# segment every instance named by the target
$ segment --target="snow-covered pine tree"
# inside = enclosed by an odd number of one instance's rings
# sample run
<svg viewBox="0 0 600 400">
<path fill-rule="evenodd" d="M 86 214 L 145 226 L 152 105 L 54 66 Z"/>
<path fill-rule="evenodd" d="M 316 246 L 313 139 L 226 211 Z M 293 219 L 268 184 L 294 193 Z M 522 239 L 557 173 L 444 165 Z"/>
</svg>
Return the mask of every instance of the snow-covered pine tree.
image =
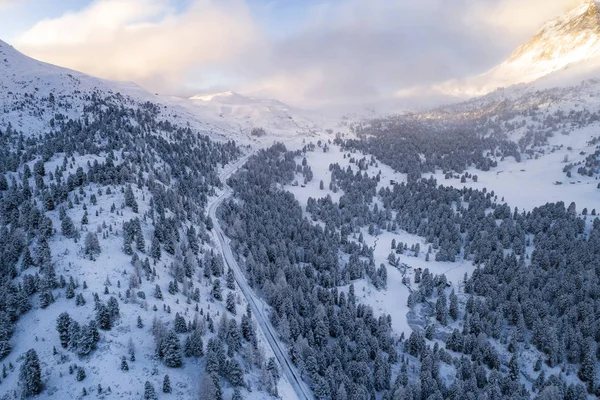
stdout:
<svg viewBox="0 0 600 400">
<path fill-rule="evenodd" d="M 163 393 L 171 393 L 172 391 L 169 375 L 165 375 L 163 380 L 163 384 L 162 389 Z"/>
<path fill-rule="evenodd" d="M 182 364 L 182 355 L 180 342 L 175 331 L 171 330 L 167 334 L 162 343 L 162 349 L 164 356 L 165 366 L 172 368 L 179 368 Z"/>
<path fill-rule="evenodd" d="M 24 397 L 30 397 L 39 394 L 42 390 L 41 369 L 39 359 L 37 353 L 34 349 L 30 349 L 25 353 L 23 361 L 20 368 L 19 377 L 19 383 L 22 389 L 22 393 Z"/>
</svg>

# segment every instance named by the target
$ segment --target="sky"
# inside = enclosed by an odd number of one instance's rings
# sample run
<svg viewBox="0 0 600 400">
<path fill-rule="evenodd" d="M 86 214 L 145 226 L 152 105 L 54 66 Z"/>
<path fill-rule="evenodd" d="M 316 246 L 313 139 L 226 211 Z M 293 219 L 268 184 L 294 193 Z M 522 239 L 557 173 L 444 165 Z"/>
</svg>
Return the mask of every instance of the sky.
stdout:
<svg viewBox="0 0 600 400">
<path fill-rule="evenodd" d="M 134 81 L 152 92 L 182 96 L 229 90 L 279 99 L 300 106 L 374 101 L 392 97 L 401 90 L 480 74 L 507 58 L 514 49 L 533 35 L 546 20 L 559 15 L 581 0 L 65 0 L 0 0 L 0 38 L 31 57 L 108 79 Z"/>
</svg>

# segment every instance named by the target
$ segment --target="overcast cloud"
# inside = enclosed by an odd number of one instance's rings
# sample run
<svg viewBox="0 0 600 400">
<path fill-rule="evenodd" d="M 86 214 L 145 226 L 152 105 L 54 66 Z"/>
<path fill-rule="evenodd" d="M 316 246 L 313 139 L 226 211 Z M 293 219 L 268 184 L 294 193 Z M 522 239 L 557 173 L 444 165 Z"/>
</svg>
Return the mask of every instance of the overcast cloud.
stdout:
<svg viewBox="0 0 600 400">
<path fill-rule="evenodd" d="M 188 95 L 215 87 L 276 97 L 295 104 L 334 103 L 376 99 L 389 96 L 402 89 L 482 73 L 507 57 L 513 49 L 531 36 L 548 19 L 560 14 L 578 1 L 568 0 L 355 0 L 328 2 L 312 5 L 300 28 L 274 39 L 258 21 L 250 5 L 243 0 L 193 0 L 185 10 L 176 10 L 171 0 L 97 0 L 83 10 L 39 22 L 22 34 L 14 44 L 18 49 L 36 58 L 106 78 L 135 81 L 150 90 L 173 94 Z M 8 0 L 0 0 L 1 7 Z"/>
</svg>

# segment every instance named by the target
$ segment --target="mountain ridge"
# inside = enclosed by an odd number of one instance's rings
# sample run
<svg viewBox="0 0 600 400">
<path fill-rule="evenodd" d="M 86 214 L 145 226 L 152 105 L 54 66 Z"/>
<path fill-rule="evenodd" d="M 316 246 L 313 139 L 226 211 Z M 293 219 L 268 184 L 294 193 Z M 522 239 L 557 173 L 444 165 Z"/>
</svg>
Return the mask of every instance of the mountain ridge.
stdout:
<svg viewBox="0 0 600 400">
<path fill-rule="evenodd" d="M 484 95 L 490 93 L 499 88 L 507 88 L 514 85 L 530 83 L 556 72 L 579 63 L 600 57 L 600 3 L 596 0 L 587 0 L 562 15 L 548 21 L 525 43 L 516 48 L 505 61 L 493 68 L 475 77 L 457 80 L 453 80 L 434 86 L 434 91 L 440 93 L 471 97 Z"/>
</svg>

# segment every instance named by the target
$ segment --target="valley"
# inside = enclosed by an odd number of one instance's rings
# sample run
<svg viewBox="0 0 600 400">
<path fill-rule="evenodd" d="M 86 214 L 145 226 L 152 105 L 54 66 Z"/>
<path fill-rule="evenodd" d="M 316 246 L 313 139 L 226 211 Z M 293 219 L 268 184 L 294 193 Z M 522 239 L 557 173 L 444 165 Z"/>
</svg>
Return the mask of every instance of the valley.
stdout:
<svg viewBox="0 0 600 400">
<path fill-rule="evenodd" d="M 0 400 L 35 398 L 204 399 L 426 400 L 449 399 L 591 399 L 600 396 L 600 143 L 600 54 L 600 10 L 596 1 L 588 0 L 545 24 L 535 36 L 494 69 L 466 80 L 453 80 L 429 89 L 453 94 L 455 101 L 423 110 L 362 114 L 355 109 L 342 113 L 308 110 L 271 99 L 229 91 L 180 97 L 151 93 L 134 83 L 106 80 L 35 60 L 0 41 Z"/>
</svg>

